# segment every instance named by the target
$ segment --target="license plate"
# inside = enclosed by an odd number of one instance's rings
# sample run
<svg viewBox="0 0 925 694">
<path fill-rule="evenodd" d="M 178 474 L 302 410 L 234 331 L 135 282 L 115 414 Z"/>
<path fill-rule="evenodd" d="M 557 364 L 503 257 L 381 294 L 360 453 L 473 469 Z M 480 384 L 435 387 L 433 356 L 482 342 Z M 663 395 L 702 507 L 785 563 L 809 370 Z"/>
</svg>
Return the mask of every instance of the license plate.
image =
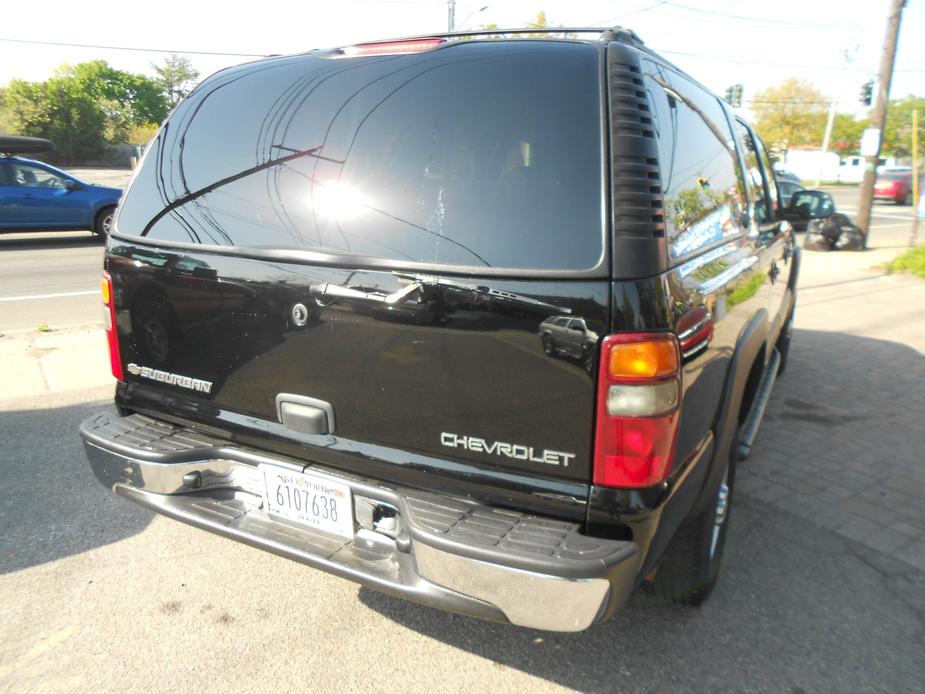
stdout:
<svg viewBox="0 0 925 694">
<path fill-rule="evenodd" d="M 350 539 L 354 537 L 351 490 L 348 485 L 317 475 L 294 472 L 270 465 L 259 465 L 265 482 L 264 498 L 266 510 L 272 514 Z"/>
</svg>

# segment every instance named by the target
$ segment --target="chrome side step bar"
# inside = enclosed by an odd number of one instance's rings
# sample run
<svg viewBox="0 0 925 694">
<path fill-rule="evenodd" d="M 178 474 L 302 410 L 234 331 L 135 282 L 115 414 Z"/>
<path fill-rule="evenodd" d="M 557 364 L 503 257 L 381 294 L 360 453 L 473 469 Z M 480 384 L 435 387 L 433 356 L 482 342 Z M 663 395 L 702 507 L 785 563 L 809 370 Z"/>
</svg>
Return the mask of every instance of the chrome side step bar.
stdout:
<svg viewBox="0 0 925 694">
<path fill-rule="evenodd" d="M 759 384 L 755 398 L 746 420 L 741 430 L 738 445 L 738 461 L 742 462 L 748 458 L 756 438 L 777 377 L 781 359 L 780 352 L 775 348 L 772 353 Z"/>
</svg>

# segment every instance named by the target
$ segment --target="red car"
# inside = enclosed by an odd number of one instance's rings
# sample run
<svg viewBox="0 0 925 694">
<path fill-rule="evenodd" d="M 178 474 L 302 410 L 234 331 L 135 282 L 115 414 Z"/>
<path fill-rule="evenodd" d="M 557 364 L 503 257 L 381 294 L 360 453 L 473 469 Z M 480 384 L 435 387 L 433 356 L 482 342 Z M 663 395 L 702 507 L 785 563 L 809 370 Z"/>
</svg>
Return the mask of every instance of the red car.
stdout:
<svg viewBox="0 0 925 694">
<path fill-rule="evenodd" d="M 911 196 L 912 186 L 912 173 L 910 169 L 903 171 L 892 171 L 884 172 L 879 174 L 875 185 L 874 196 L 876 200 L 891 200 L 900 205 L 908 204 Z"/>
</svg>

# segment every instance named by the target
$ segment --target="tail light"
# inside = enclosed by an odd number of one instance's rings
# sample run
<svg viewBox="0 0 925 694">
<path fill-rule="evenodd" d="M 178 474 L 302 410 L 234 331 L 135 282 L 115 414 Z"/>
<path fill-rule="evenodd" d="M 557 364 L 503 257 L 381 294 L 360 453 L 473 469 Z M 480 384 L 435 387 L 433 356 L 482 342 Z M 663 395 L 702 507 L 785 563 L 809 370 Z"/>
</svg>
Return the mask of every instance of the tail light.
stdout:
<svg viewBox="0 0 925 694">
<path fill-rule="evenodd" d="M 602 340 L 598 391 L 593 483 L 601 486 L 642 488 L 652 486 L 664 480 L 670 472 L 676 446 L 679 421 L 679 403 L 681 390 L 679 345 L 675 335 L 666 333 L 611 334 Z"/>
<path fill-rule="evenodd" d="M 101 290 L 104 307 L 103 316 L 108 345 L 112 375 L 119 381 L 125 381 L 122 365 L 117 332 L 113 289 L 111 276 L 103 270 L 101 285 Z"/>
<path fill-rule="evenodd" d="M 440 38 L 426 38 L 409 40 L 362 44 L 346 47 L 341 50 L 342 54 L 347 57 L 405 54 L 421 52 L 435 48 L 447 40 Z"/>
</svg>

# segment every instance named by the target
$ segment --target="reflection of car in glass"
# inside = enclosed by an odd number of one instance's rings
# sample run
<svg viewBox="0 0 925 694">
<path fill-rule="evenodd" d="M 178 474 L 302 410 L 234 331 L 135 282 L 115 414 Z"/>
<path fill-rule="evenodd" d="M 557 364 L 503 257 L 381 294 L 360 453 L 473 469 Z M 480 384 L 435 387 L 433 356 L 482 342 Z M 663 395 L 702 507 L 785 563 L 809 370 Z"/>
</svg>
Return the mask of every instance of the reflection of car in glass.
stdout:
<svg viewBox="0 0 925 694">
<path fill-rule="evenodd" d="M 578 317 L 556 316 L 545 319 L 540 325 L 539 332 L 545 354 L 552 356 L 562 353 L 580 360 L 589 372 L 593 371 L 594 363 L 594 351 L 598 338 L 598 334 L 589 329 L 584 319 Z"/>
<path fill-rule="evenodd" d="M 782 211 L 782 216 L 790 221 L 795 231 L 808 231 L 803 248 L 814 250 L 861 250 L 864 245 L 864 237 L 859 227 L 853 223 L 847 215 L 837 212 L 832 196 L 825 191 L 811 190 L 801 190 L 794 194 L 788 207 Z"/>
<path fill-rule="evenodd" d="M 779 182 L 787 182 L 802 185 L 802 180 L 794 173 L 785 169 L 775 169 L 774 173 L 775 179 Z"/>
<path fill-rule="evenodd" d="M 182 521 L 407 599 L 470 616 L 550 630 L 577 631 L 611 617 L 640 584 L 665 600 L 695 606 L 707 599 L 719 575 L 737 467 L 748 455 L 790 344 L 800 252 L 780 210 L 768 152 L 752 129 L 717 97 L 622 28 L 577 30 L 568 40 L 530 27 L 505 38 L 479 32 L 349 46 L 236 66 L 205 80 L 171 113 L 122 202 L 104 261 L 116 407 L 85 422 L 81 431 L 96 478 L 121 496 Z M 150 354 L 135 348 L 125 312 L 146 281 L 164 286 L 170 321 L 153 324 Z M 323 311 L 323 318 L 300 329 L 259 316 L 290 316 L 300 309 Z M 235 283 L 254 292 L 242 308 L 222 298 Z"/>
<path fill-rule="evenodd" d="M 9 155 L 0 157 L 0 231 L 21 230 L 91 230 L 99 236 L 109 235 L 114 213 L 122 193 L 120 189 L 97 186 L 81 180 L 57 168 L 39 161 Z"/>
<path fill-rule="evenodd" d="M 879 200 L 887 200 L 892 201 L 898 205 L 905 205 L 909 203 L 912 191 L 912 170 L 886 170 L 878 173 L 874 191 L 874 199 Z"/>
<path fill-rule="evenodd" d="M 788 180 L 778 179 L 777 186 L 780 196 L 782 206 L 785 207 L 789 206 L 793 194 L 799 191 L 807 189 L 800 183 Z"/>
<path fill-rule="evenodd" d="M 804 190 L 795 191 L 791 197 L 789 203 L 780 213 L 791 223 L 795 231 L 806 231 L 811 220 L 829 217 L 835 212 L 835 205 L 834 200 L 830 194 L 824 191 L 802 189 Z"/>
</svg>

